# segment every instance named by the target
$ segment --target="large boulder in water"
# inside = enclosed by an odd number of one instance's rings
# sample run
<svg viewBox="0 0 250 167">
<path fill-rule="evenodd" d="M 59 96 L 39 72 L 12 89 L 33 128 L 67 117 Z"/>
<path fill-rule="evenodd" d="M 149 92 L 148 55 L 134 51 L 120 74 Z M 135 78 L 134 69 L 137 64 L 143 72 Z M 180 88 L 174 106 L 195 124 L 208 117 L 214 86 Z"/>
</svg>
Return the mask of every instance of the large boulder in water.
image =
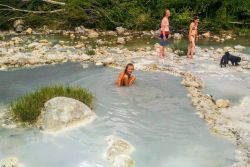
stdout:
<svg viewBox="0 0 250 167">
<path fill-rule="evenodd" d="M 45 103 L 44 108 L 39 119 L 39 125 L 40 123 L 42 129 L 46 132 L 57 132 L 69 129 L 70 128 L 85 124 L 90 122 L 94 120 L 95 116 L 95 114 L 88 106 L 81 102 L 77 100 L 71 98 L 65 97 L 56 97 L 51 99 Z"/>
</svg>

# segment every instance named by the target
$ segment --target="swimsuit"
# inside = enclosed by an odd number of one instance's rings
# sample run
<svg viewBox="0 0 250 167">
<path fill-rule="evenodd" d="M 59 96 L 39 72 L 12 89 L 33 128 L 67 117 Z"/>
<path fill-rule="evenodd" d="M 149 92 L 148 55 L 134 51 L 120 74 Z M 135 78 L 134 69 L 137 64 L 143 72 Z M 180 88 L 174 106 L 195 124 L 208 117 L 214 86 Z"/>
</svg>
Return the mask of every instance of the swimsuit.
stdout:
<svg viewBox="0 0 250 167">
<path fill-rule="evenodd" d="M 161 40 L 160 38 L 160 45 L 163 46 L 167 46 L 168 44 L 167 37 L 168 39 L 169 31 L 163 31 L 165 32 L 161 31 L 160 36 Z M 166 40 L 162 39 L 164 38 L 163 33 L 165 34 Z"/>
</svg>

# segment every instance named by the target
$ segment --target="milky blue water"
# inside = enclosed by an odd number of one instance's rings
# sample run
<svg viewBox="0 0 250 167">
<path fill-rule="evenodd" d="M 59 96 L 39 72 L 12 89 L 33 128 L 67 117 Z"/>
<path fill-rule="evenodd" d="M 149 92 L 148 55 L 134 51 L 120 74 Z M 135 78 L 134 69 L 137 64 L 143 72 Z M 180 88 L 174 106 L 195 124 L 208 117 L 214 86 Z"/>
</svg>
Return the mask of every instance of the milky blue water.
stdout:
<svg viewBox="0 0 250 167">
<path fill-rule="evenodd" d="M 223 138 L 210 134 L 208 128 L 203 120 L 198 117 L 195 110 L 191 105 L 191 100 L 186 96 L 187 92 L 180 84 L 181 78 L 162 73 L 147 73 L 139 71 L 134 71 L 137 78 L 136 84 L 128 88 L 115 88 L 114 81 L 120 72 L 113 69 L 101 67 L 96 67 L 92 65 L 88 68 L 83 68 L 81 64 L 75 63 L 60 64 L 62 65 L 47 66 L 31 69 L 23 69 L 12 71 L 0 72 L 0 103 L 5 105 L 24 94 L 44 85 L 60 84 L 81 86 L 90 90 L 96 97 L 94 109 L 97 115 L 97 119 L 87 125 L 55 136 L 42 134 L 37 129 L 7 129 L 0 126 L 0 159 L 9 156 L 16 156 L 28 167 L 105 167 L 111 165 L 103 159 L 103 154 L 108 146 L 105 140 L 105 136 L 114 135 L 120 137 L 130 142 L 136 149 L 131 156 L 136 162 L 136 167 L 228 167 L 235 162 L 234 153 L 234 145 L 229 141 Z"/>
</svg>

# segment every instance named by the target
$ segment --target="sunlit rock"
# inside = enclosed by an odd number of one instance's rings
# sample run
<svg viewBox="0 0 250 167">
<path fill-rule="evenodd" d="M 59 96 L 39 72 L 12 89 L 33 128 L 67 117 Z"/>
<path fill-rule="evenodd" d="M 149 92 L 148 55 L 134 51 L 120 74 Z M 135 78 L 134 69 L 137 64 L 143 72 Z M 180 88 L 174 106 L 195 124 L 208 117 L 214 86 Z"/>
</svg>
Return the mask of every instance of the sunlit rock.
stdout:
<svg viewBox="0 0 250 167">
<path fill-rule="evenodd" d="M 125 44 L 126 41 L 125 40 L 123 37 L 119 37 L 117 40 L 117 44 Z"/>
<path fill-rule="evenodd" d="M 23 41 L 22 40 L 22 39 L 18 37 L 15 37 L 11 38 L 11 41 L 14 41 L 14 44 L 18 44 Z"/>
<path fill-rule="evenodd" d="M 103 64 L 106 65 L 110 64 L 114 64 L 116 61 L 113 57 L 109 57 L 103 60 L 102 61 Z"/>
<path fill-rule="evenodd" d="M 239 51 L 246 49 L 245 48 L 245 47 L 240 45 L 236 45 L 235 47 L 234 45 L 234 49 L 238 50 Z"/>
<path fill-rule="evenodd" d="M 86 33 L 85 32 L 85 27 L 83 26 L 78 26 L 80 27 L 75 27 L 75 33 L 80 34 Z"/>
<path fill-rule="evenodd" d="M 183 36 L 182 34 L 178 33 L 174 33 L 173 39 L 174 38 L 176 40 L 181 40 Z"/>
<path fill-rule="evenodd" d="M 219 99 L 217 100 L 216 101 L 216 106 L 220 108 L 226 108 L 230 106 L 230 101 L 229 100 Z"/>
<path fill-rule="evenodd" d="M 48 43 L 48 40 L 44 39 L 40 40 L 39 39 L 39 43 Z"/>
<path fill-rule="evenodd" d="M 228 47 L 224 47 L 223 49 L 226 53 L 226 51 L 231 52 L 235 51 L 234 50 L 233 48 L 226 46 Z"/>
<path fill-rule="evenodd" d="M 211 35 L 209 31 L 202 34 L 202 36 L 206 38 L 210 38 Z"/>
<path fill-rule="evenodd" d="M 24 30 L 24 20 L 20 19 L 16 20 L 15 20 L 13 24 L 13 26 L 16 32 L 20 33 L 21 32 Z"/>
<path fill-rule="evenodd" d="M 127 28 L 120 27 L 116 27 L 116 31 L 118 35 L 123 35 L 125 33 L 126 29 Z"/>
<path fill-rule="evenodd" d="M 221 54 L 225 52 L 223 49 L 219 48 L 215 50 L 217 53 Z"/>
<path fill-rule="evenodd" d="M 0 161 L 0 167 L 26 167 L 21 163 L 20 163 L 18 159 L 15 157 L 9 157 Z"/>
<path fill-rule="evenodd" d="M 232 39 L 232 36 L 230 35 L 226 35 L 228 36 L 225 36 L 226 41 L 227 40 Z"/>
<path fill-rule="evenodd" d="M 30 43 L 27 47 L 29 49 L 37 49 L 42 46 L 37 42 L 32 42 L 34 43 Z"/>
<path fill-rule="evenodd" d="M 92 30 L 93 31 L 89 31 L 88 36 L 90 38 L 97 38 L 99 35 L 96 31 Z"/>
<path fill-rule="evenodd" d="M 27 33 L 25 34 L 32 34 L 32 30 L 33 32 L 32 28 L 28 28 L 25 32 Z"/>
<path fill-rule="evenodd" d="M 116 156 L 113 161 L 112 166 L 113 167 L 135 167 L 135 160 L 133 160 L 130 156 L 122 154 L 117 156 Z"/>
<path fill-rule="evenodd" d="M 61 131 L 66 130 L 73 127 L 88 123 L 94 120 L 95 116 L 95 113 L 87 106 L 83 103 L 77 100 L 71 98 L 63 97 L 56 97 L 51 99 L 44 104 L 44 108 L 40 117 L 38 123 L 45 132 L 57 132 Z"/>
<path fill-rule="evenodd" d="M 117 156 L 122 155 L 130 155 L 135 149 L 129 142 L 123 139 L 113 136 L 108 136 L 106 140 L 107 140 L 109 146 L 108 147 L 108 148 L 105 153 L 105 157 L 108 161 L 109 160 L 113 161 Z"/>
</svg>

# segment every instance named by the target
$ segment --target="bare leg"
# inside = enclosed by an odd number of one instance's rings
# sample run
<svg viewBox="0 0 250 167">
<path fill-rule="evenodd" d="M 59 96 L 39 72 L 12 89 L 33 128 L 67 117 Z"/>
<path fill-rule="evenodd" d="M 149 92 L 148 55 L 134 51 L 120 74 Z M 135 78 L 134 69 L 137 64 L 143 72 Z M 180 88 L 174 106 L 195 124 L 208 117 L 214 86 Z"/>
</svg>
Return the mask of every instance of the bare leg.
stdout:
<svg viewBox="0 0 250 167">
<path fill-rule="evenodd" d="M 164 58 L 164 46 L 160 46 L 160 58 Z"/>
<path fill-rule="evenodd" d="M 190 44 L 191 46 L 190 41 L 188 45 L 187 58 L 190 58 L 191 50 Z"/>
<path fill-rule="evenodd" d="M 189 49 L 188 54 L 188 58 L 192 59 L 193 58 L 193 54 L 195 47 L 195 41 L 194 37 L 192 37 L 190 38 Z"/>
</svg>

